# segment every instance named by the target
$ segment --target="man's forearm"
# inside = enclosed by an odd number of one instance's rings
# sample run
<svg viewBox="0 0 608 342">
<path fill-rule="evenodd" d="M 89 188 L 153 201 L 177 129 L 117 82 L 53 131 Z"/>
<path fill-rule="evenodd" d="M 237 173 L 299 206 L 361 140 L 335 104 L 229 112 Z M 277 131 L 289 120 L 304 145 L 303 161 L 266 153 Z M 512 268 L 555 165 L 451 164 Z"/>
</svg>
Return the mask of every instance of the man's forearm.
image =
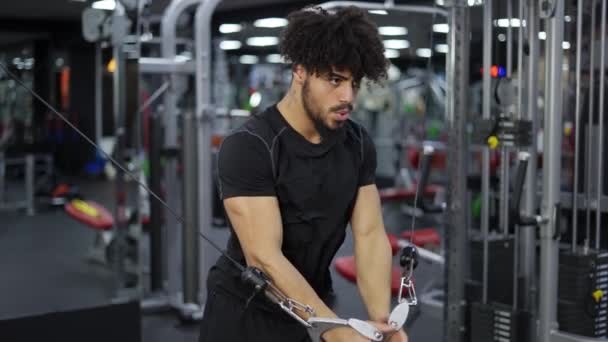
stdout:
<svg viewBox="0 0 608 342">
<path fill-rule="evenodd" d="M 265 274 L 269 276 L 275 286 L 280 290 L 289 298 L 301 303 L 312 307 L 318 317 L 337 317 L 335 313 L 322 301 L 307 281 L 288 259 L 281 254 L 276 255 L 262 259 L 257 261 L 255 266 L 260 267 Z M 304 315 L 300 312 L 295 313 L 306 319 L 310 316 Z"/>
<path fill-rule="evenodd" d="M 390 311 L 391 280 L 392 255 L 389 241 L 383 229 L 378 229 L 368 235 L 361 237 L 355 241 L 355 253 L 357 277 L 357 284 L 363 300 L 367 308 L 370 320 L 378 321 L 387 319 Z"/>
</svg>

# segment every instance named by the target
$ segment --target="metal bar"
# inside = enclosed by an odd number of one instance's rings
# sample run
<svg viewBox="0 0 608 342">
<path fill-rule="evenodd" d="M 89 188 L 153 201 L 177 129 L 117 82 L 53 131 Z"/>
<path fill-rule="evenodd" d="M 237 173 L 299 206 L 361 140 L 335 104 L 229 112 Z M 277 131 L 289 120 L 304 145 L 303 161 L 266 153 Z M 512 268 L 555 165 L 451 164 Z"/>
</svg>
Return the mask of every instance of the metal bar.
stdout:
<svg viewBox="0 0 608 342">
<path fill-rule="evenodd" d="M 211 29 L 212 15 L 221 0 L 207 0 L 197 10 L 195 16 L 195 22 L 196 76 L 196 118 L 198 129 L 197 139 L 191 142 L 199 145 L 198 159 L 192 159 L 198 161 L 198 172 L 199 178 L 197 191 L 199 195 L 198 210 L 198 227 L 206 234 L 212 225 L 212 200 L 214 192 L 212 184 L 212 166 L 211 149 L 212 123 L 213 115 L 211 111 L 211 51 L 212 47 L 211 40 Z M 207 291 L 205 277 L 211 266 L 210 260 L 211 256 L 209 249 L 204 249 L 199 255 L 198 265 L 201 270 L 200 289 L 201 302 L 204 302 Z"/>
<path fill-rule="evenodd" d="M 35 181 L 34 179 L 35 175 L 35 158 L 33 154 L 27 154 L 25 158 L 25 191 L 26 215 L 33 216 L 35 213 L 34 193 L 35 191 L 34 187 Z"/>
<path fill-rule="evenodd" d="M 102 49 L 100 43 L 96 43 L 95 46 L 95 140 L 98 145 L 100 145 L 103 134 L 103 109 L 102 98 L 103 94 L 102 75 L 103 70 L 102 59 Z"/>
<path fill-rule="evenodd" d="M 195 63 L 192 61 L 181 61 L 174 59 L 166 58 L 162 58 L 143 57 L 139 59 L 140 72 L 143 74 L 190 74 L 194 74 L 195 70 Z"/>
<path fill-rule="evenodd" d="M 489 146 L 484 146 L 482 150 L 482 185 L 481 192 L 482 196 L 481 221 L 481 228 L 483 239 L 483 249 L 482 302 L 487 304 L 487 288 L 488 266 L 488 244 L 489 222 L 489 207 L 490 203 L 489 194 L 490 190 L 489 183 L 490 172 L 489 165 Z M 484 1 L 483 24 L 483 91 L 482 95 L 483 99 L 483 119 L 489 119 L 491 115 L 490 98 L 491 100 L 491 83 L 490 72 L 492 56 L 492 0 Z"/>
<path fill-rule="evenodd" d="M 448 124 L 448 168 L 453 174 L 448 180 L 447 191 L 446 229 L 449 233 L 446 239 L 446 265 L 445 269 L 446 285 L 446 304 L 444 308 L 444 340 L 457 342 L 463 340 L 463 333 L 465 329 L 465 287 L 467 238 L 466 217 L 467 207 L 466 198 L 467 194 L 466 185 L 466 154 L 467 148 L 465 128 L 468 108 L 467 101 L 468 97 L 467 92 L 469 81 L 469 54 L 470 48 L 469 41 L 470 33 L 469 10 L 465 0 L 454 1 L 449 10 L 448 24 L 450 28 L 448 36 L 448 51 L 446 64 L 447 92 L 446 120 Z"/>
<path fill-rule="evenodd" d="M 593 117 L 595 77 L 594 73 L 595 63 L 595 49 L 594 45 L 595 37 L 595 33 L 596 15 L 595 10 L 596 0 L 592 0 L 591 5 L 591 32 L 590 37 L 591 41 L 590 48 L 590 60 L 589 69 L 590 73 L 589 86 L 588 116 L 587 129 L 587 136 L 586 171 L 586 204 L 591 203 L 591 194 L 592 188 L 591 184 L 592 174 L 592 147 L 593 143 L 592 139 L 593 125 L 594 120 Z M 584 251 L 587 252 L 590 245 L 591 217 L 591 207 L 587 204 L 586 214 L 586 238 L 584 246 Z"/>
<path fill-rule="evenodd" d="M 325 9 L 331 9 L 352 6 L 358 7 L 362 9 L 371 10 L 392 10 L 401 12 L 405 12 L 429 14 L 433 14 L 440 15 L 444 17 L 448 17 L 448 11 L 442 9 L 434 6 L 405 5 L 398 5 L 388 6 L 385 4 L 377 3 L 373 3 L 354 1 L 331 1 L 317 5 Z"/>
<path fill-rule="evenodd" d="M 558 251 L 558 244 L 555 237 L 558 232 L 557 219 L 560 195 L 561 152 L 562 140 L 562 98 L 563 68 L 562 61 L 563 55 L 564 1 L 557 1 L 554 16 L 546 20 L 547 25 L 547 43 L 545 51 L 546 64 L 545 77 L 545 100 L 543 158 L 543 197 L 541 205 L 541 215 L 544 219 L 540 227 L 540 266 L 539 299 L 539 337 L 538 342 L 551 342 L 551 332 L 557 325 L 557 299 Z"/>
<path fill-rule="evenodd" d="M 600 39 L 601 43 L 600 50 L 600 58 L 599 71 L 600 75 L 599 104 L 598 117 L 599 115 L 598 161 L 597 182 L 597 204 L 598 210 L 596 210 L 596 233 L 595 237 L 596 243 L 596 250 L 600 251 L 601 229 L 601 212 L 600 210 L 603 191 L 603 160 L 604 162 L 603 151 L 605 141 L 604 138 L 604 107 L 605 73 L 605 54 L 606 32 L 606 0 L 602 0 L 601 15 L 601 22 L 600 26 L 601 30 Z"/>
<path fill-rule="evenodd" d="M 561 196 L 562 208 L 567 209 L 573 207 L 573 203 L 574 193 L 567 192 L 563 192 Z M 586 209 L 587 205 L 584 193 L 579 193 L 577 197 L 579 210 Z M 603 213 L 608 213 L 608 196 L 602 195 L 601 201 L 601 205 L 598 209 Z M 590 205 L 594 210 L 598 208 L 596 203 L 592 200 Z"/>
<path fill-rule="evenodd" d="M 574 180 L 572 198 L 572 252 L 575 252 L 578 239 L 578 203 L 579 181 L 579 170 L 580 156 L 579 152 L 581 127 L 580 123 L 581 109 L 581 73 L 582 41 L 583 2 L 583 0 L 578 0 L 577 9 L 577 34 L 576 67 L 575 113 L 575 152 L 574 169 Z"/>
<path fill-rule="evenodd" d="M 168 291 L 172 305 L 181 306 L 183 301 L 179 294 L 183 289 L 183 283 L 181 277 L 183 265 L 181 255 L 182 250 L 181 241 L 182 232 L 178 220 L 165 210 L 165 243 L 163 248 L 167 257 L 166 268 Z M 165 10 L 161 23 L 161 45 L 162 57 L 173 61 L 176 56 L 176 34 L 178 17 L 190 7 L 200 4 L 202 0 L 173 0 Z M 169 89 L 164 96 L 164 115 L 163 119 L 164 129 L 164 147 L 169 150 L 174 150 L 178 148 L 177 129 L 177 118 L 178 112 L 177 101 L 178 91 L 182 77 L 172 73 L 166 76 L 170 84 Z M 180 208 L 180 189 L 177 176 L 177 161 L 174 156 L 166 160 L 164 171 L 166 194 L 166 202 L 172 204 L 172 208 Z"/>
</svg>

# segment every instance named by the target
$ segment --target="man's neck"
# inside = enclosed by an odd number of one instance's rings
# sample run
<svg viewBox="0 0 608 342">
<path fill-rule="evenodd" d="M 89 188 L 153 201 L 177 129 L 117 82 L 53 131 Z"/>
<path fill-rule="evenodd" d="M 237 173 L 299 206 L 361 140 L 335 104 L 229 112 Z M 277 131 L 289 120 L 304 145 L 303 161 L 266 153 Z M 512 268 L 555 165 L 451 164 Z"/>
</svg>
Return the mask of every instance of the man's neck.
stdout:
<svg viewBox="0 0 608 342">
<path fill-rule="evenodd" d="M 312 143 L 321 143 L 321 137 L 315 126 L 313 121 L 309 117 L 306 112 L 300 96 L 299 96 L 295 89 L 291 88 L 288 92 L 277 104 L 277 108 L 281 114 L 289 124 L 295 130 L 306 139 Z"/>
</svg>

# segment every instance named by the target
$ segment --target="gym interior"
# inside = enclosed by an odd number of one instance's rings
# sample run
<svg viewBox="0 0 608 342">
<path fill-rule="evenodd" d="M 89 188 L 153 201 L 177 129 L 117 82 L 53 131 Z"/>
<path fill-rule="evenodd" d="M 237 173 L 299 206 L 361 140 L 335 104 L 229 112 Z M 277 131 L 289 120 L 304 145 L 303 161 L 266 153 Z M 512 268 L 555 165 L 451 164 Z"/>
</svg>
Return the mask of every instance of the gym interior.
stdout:
<svg viewBox="0 0 608 342">
<path fill-rule="evenodd" d="M 605 128 L 606 66 L 607 0 L 411 0 L 311 2 L 291 0 L 19 0 L 0 3 L 0 317 L 0 341 L 198 341 L 199 323 L 205 306 L 207 273 L 225 248 L 230 232 L 218 191 L 216 157 L 224 137 L 253 116 L 280 100 L 291 83 L 291 64 L 280 55 L 277 45 L 288 14 L 311 4 L 331 11 L 348 6 L 363 8 L 379 29 L 390 65 L 387 78 L 380 84 L 362 83 L 352 116 L 373 138 L 377 155 L 376 183 L 393 256 L 392 304 L 408 306 L 403 325 L 410 341 L 543 341 L 608 341 L 608 233 L 601 228 L 608 222 L 608 190 Z M 366 319 L 367 313 L 357 289 L 353 241 L 350 231 L 331 265 L 335 311 L 342 319 Z M 416 268 L 403 251 L 416 250 Z"/>
</svg>

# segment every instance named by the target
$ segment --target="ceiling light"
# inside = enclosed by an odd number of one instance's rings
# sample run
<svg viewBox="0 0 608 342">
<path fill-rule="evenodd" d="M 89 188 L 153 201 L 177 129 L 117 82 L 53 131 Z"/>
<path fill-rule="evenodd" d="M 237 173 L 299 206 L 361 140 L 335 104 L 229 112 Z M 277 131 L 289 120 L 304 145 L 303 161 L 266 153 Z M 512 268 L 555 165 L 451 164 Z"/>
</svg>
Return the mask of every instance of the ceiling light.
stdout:
<svg viewBox="0 0 608 342">
<path fill-rule="evenodd" d="M 433 31 L 437 33 L 448 33 L 449 31 L 449 26 L 447 23 L 443 23 L 441 24 L 434 24 L 433 27 Z"/>
<path fill-rule="evenodd" d="M 448 53 L 448 51 L 449 49 L 447 44 L 439 44 L 435 45 L 435 51 L 439 53 Z"/>
<path fill-rule="evenodd" d="M 252 37 L 247 39 L 247 45 L 254 46 L 268 46 L 277 45 L 279 41 L 280 40 L 276 37 Z"/>
<path fill-rule="evenodd" d="M 572 21 L 572 17 L 568 15 L 567 14 L 564 18 L 565 22 L 570 22 Z"/>
<path fill-rule="evenodd" d="M 253 55 L 242 55 L 241 57 L 240 55 L 239 62 L 242 64 L 254 64 L 258 63 L 258 57 Z"/>
<path fill-rule="evenodd" d="M 390 49 L 386 49 L 384 53 L 385 58 L 391 59 L 394 58 L 399 58 L 400 56 L 400 54 L 398 50 Z"/>
<path fill-rule="evenodd" d="M 382 26 L 378 28 L 380 35 L 391 36 L 405 35 L 408 33 L 407 28 L 403 27 L 393 26 Z"/>
<path fill-rule="evenodd" d="M 541 30 L 538 34 L 539 39 L 542 40 L 546 40 L 546 32 L 542 31 Z"/>
<path fill-rule="evenodd" d="M 279 54 L 269 54 L 271 55 L 267 55 L 266 60 L 269 63 L 285 63 L 285 61 L 283 57 Z"/>
<path fill-rule="evenodd" d="M 384 44 L 385 48 L 392 49 L 404 49 L 409 48 L 410 44 L 409 41 L 405 40 L 384 40 Z"/>
<path fill-rule="evenodd" d="M 502 18 L 500 19 L 494 20 L 494 26 L 503 27 L 509 27 L 509 19 L 507 18 Z M 522 24 L 525 25 L 525 21 L 521 22 L 519 18 L 511 18 L 510 21 L 510 27 L 520 27 Z"/>
<path fill-rule="evenodd" d="M 239 41 L 235 40 L 227 40 L 220 42 L 220 49 L 225 50 L 234 50 L 239 49 L 242 45 L 243 44 Z"/>
<path fill-rule="evenodd" d="M 286 19 L 282 18 L 265 18 L 263 19 L 259 19 L 254 22 L 254 26 L 258 27 L 269 28 L 276 28 L 285 26 L 289 23 Z"/>
<path fill-rule="evenodd" d="M 429 58 L 432 56 L 432 52 L 431 49 L 427 48 L 418 48 L 420 49 L 416 49 L 416 54 L 418 57 Z"/>
<path fill-rule="evenodd" d="M 113 0 L 99 0 L 101 1 L 97 1 L 92 4 L 92 8 L 96 9 L 113 11 L 115 9 L 116 5 L 115 1 Z"/>
<path fill-rule="evenodd" d="M 368 12 L 372 14 L 381 15 L 388 15 L 388 12 L 385 10 L 369 10 Z"/>
<path fill-rule="evenodd" d="M 570 49 L 571 48 L 571 44 L 569 42 L 565 41 L 563 42 L 562 43 L 562 48 L 566 50 Z"/>
<path fill-rule="evenodd" d="M 221 24 L 219 27 L 219 32 L 225 34 L 239 32 L 242 30 L 242 26 L 239 24 Z"/>
</svg>

